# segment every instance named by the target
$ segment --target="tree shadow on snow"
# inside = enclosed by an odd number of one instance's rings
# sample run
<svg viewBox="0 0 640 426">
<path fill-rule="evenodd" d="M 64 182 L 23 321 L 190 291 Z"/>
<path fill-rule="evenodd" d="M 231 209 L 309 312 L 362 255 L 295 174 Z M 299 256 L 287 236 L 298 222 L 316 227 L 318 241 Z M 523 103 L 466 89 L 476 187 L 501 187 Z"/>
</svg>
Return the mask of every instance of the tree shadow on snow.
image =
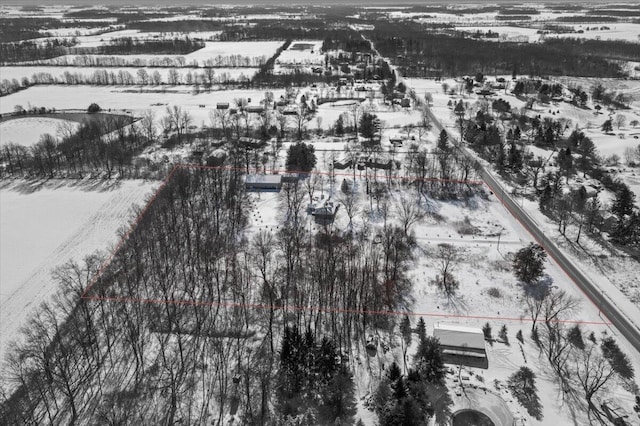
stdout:
<svg viewBox="0 0 640 426">
<path fill-rule="evenodd" d="M 0 189 L 4 189 L 14 191 L 24 195 L 32 194 L 44 189 L 49 189 L 53 190 L 63 188 L 71 188 L 89 192 L 107 192 L 116 190 L 122 186 L 122 180 L 118 179 L 85 179 L 81 180 L 61 179 L 39 179 L 35 180 L 8 180 L 0 181 Z"/>
</svg>

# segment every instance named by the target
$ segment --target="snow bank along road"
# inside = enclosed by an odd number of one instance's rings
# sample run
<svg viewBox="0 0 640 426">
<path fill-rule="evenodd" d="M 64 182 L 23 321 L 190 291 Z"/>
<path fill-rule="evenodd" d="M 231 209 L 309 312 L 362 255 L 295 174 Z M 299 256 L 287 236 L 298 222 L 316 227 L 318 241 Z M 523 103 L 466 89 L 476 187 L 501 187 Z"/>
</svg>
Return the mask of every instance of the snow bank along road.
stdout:
<svg viewBox="0 0 640 426">
<path fill-rule="evenodd" d="M 480 174 L 483 180 L 496 196 L 509 211 L 547 252 L 563 270 L 578 286 L 581 290 L 599 309 L 606 317 L 633 346 L 640 353 L 640 328 L 637 322 L 640 318 L 632 320 L 617 308 L 614 302 L 577 268 L 564 254 L 543 232 L 534 221 L 513 199 L 510 195 L 494 177 L 491 173 L 480 164 Z M 454 143 L 461 153 L 475 161 L 474 157 L 459 141 Z M 444 128 L 435 116 L 429 111 L 430 118 L 435 127 L 440 131 Z M 458 141 L 453 135 L 449 135 L 450 141 Z"/>
</svg>

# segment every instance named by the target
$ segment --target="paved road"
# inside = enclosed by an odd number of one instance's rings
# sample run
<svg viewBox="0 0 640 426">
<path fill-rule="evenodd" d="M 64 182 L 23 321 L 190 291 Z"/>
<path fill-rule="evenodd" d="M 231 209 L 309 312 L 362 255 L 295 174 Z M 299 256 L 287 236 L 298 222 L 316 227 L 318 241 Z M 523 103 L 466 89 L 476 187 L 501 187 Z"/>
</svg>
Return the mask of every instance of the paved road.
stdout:
<svg viewBox="0 0 640 426">
<path fill-rule="evenodd" d="M 511 213 L 546 251 L 549 255 L 577 285 L 582 291 L 599 309 L 602 315 L 608 319 L 633 346 L 640 353 L 640 328 L 638 324 L 639 318 L 633 320 L 627 317 L 606 294 L 601 291 L 579 268 L 568 259 L 558 246 L 549 239 L 524 209 L 520 207 L 492 174 L 479 163 L 478 169 L 480 176 L 495 195 Z M 450 139 L 462 154 L 475 160 L 475 156 L 450 135 Z M 428 112 L 435 128 L 440 131 L 444 128 L 431 111 Z"/>
</svg>

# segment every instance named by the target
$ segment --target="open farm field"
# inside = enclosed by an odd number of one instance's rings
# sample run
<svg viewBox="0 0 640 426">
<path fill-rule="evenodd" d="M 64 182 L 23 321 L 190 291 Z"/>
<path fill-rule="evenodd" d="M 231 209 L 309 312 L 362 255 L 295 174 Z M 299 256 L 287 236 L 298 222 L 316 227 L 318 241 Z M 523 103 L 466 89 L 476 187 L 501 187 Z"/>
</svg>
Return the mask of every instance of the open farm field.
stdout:
<svg viewBox="0 0 640 426">
<path fill-rule="evenodd" d="M 41 302 L 47 301 L 59 290 L 51 276 L 53 269 L 71 260 L 78 262 L 98 249 L 105 253 L 117 242 L 117 231 L 132 220 L 133 206 L 142 206 L 157 184 L 140 181 L 108 182 L 52 182 L 46 183 L 4 182 L 0 191 L 0 274 L 0 356 L 3 356 L 11 340 L 18 336 L 18 330 Z"/>
</svg>

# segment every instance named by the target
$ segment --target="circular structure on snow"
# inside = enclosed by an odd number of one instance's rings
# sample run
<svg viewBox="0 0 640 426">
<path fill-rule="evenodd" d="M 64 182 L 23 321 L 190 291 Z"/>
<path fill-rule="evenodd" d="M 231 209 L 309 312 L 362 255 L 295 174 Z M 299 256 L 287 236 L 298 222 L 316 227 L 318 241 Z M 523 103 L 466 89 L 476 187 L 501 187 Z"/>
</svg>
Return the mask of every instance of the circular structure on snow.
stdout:
<svg viewBox="0 0 640 426">
<path fill-rule="evenodd" d="M 456 413 L 453 417 L 453 426 L 495 426 L 495 425 L 490 418 L 481 412 L 474 410 L 463 410 Z"/>
</svg>

